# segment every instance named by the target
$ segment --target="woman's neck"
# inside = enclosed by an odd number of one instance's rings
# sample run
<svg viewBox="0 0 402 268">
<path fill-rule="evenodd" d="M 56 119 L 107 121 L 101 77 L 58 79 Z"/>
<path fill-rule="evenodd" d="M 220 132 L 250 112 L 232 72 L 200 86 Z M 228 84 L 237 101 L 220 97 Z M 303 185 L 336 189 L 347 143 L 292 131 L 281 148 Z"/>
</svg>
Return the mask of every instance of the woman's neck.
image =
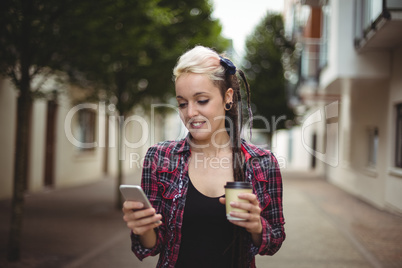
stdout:
<svg viewBox="0 0 402 268">
<path fill-rule="evenodd" d="M 225 132 L 221 134 L 223 135 L 218 135 L 214 136 L 214 138 L 208 141 L 204 141 L 194 140 L 192 137 L 190 140 L 190 145 L 192 153 L 201 153 L 205 155 L 206 156 L 214 157 L 218 157 L 222 155 L 225 155 L 232 152 L 232 148 L 229 135 Z"/>
</svg>

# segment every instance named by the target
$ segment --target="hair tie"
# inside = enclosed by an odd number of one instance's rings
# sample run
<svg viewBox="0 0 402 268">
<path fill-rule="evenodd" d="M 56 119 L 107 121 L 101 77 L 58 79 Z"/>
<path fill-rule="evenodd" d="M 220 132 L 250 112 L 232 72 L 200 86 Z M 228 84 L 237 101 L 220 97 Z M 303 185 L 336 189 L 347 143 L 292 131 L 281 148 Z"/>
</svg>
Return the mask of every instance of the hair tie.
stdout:
<svg viewBox="0 0 402 268">
<path fill-rule="evenodd" d="M 222 57 L 222 56 L 218 56 L 220 57 L 220 63 L 225 69 L 225 73 L 227 74 L 234 75 L 236 72 L 236 68 L 234 64 L 228 59 Z"/>
</svg>

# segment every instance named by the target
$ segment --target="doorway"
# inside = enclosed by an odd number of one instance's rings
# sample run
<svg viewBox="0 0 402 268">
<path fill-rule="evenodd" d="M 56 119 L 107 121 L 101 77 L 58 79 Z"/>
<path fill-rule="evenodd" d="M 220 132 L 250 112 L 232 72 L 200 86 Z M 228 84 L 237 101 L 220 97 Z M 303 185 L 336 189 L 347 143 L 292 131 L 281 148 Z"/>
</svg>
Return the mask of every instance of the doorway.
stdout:
<svg viewBox="0 0 402 268">
<path fill-rule="evenodd" d="M 56 153 L 56 122 L 58 106 L 56 100 L 49 100 L 47 104 L 47 117 L 46 126 L 45 157 L 44 180 L 44 186 L 49 187 L 53 187 L 54 185 L 55 161 Z"/>
</svg>

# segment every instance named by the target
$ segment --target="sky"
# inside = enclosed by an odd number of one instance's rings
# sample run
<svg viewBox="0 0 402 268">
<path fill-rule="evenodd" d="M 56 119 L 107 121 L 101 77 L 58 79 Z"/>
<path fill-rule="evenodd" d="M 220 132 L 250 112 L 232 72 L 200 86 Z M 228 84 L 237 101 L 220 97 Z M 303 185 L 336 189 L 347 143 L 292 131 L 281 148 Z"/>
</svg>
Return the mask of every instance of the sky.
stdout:
<svg viewBox="0 0 402 268">
<path fill-rule="evenodd" d="M 284 0 L 212 0 L 214 11 L 212 16 L 219 19 L 223 27 L 222 32 L 223 36 L 227 38 L 232 39 L 235 50 L 240 57 L 244 54 L 244 46 L 247 36 L 252 33 L 255 27 L 267 13 L 269 11 L 281 12 L 283 10 Z"/>
</svg>

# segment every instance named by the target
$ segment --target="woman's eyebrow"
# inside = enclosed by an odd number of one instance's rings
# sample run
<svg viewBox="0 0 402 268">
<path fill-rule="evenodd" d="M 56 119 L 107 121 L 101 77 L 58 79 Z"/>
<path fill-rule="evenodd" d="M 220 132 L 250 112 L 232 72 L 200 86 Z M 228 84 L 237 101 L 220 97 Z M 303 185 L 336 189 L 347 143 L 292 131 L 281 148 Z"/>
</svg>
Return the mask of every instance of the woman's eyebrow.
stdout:
<svg viewBox="0 0 402 268">
<path fill-rule="evenodd" d="M 199 95 L 206 94 L 207 94 L 207 92 L 197 92 L 192 96 L 195 97 Z M 179 95 L 175 97 L 177 98 L 175 99 L 183 99 L 185 98 Z"/>
<path fill-rule="evenodd" d="M 199 95 L 206 94 L 208 93 L 206 92 L 198 92 L 193 95 L 194 97 Z"/>
</svg>

